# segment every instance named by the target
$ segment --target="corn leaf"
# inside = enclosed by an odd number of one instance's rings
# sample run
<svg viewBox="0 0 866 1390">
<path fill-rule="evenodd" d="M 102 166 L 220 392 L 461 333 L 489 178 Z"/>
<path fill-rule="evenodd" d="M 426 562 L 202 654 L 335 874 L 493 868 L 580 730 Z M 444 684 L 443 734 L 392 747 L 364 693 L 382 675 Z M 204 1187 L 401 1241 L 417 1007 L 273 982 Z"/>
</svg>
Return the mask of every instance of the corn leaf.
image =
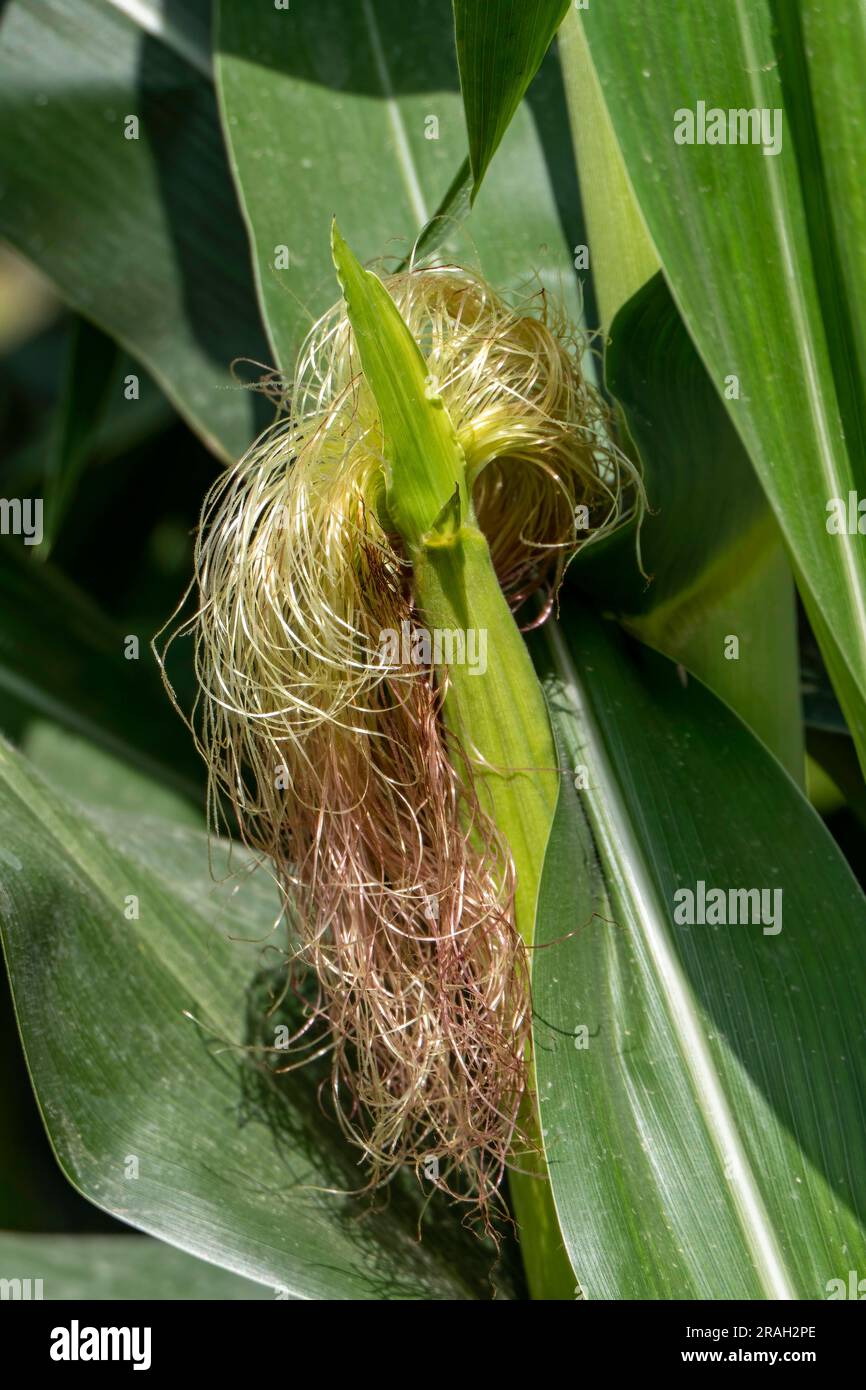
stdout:
<svg viewBox="0 0 866 1390">
<path fill-rule="evenodd" d="M 581 1288 L 589 1298 L 825 1298 L 829 1282 L 866 1262 L 866 1089 L 862 1008 L 866 971 L 862 945 L 866 901 L 837 847 L 797 788 L 739 720 L 694 679 L 684 687 L 671 663 L 625 639 L 615 626 L 584 610 L 535 645 L 563 760 L 561 801 L 542 888 L 533 976 L 539 1092 L 550 1178 L 563 1232 Z"/>
<path fill-rule="evenodd" d="M 576 7 L 566 16 L 559 32 L 558 43 L 570 125 L 580 178 L 582 202 L 585 210 L 592 292 L 597 307 L 599 324 L 606 333 L 619 309 L 658 271 L 658 260 L 635 201 L 589 54 Z"/>
<path fill-rule="evenodd" d="M 804 758 L 793 581 L 779 542 L 778 530 L 744 448 L 685 329 L 661 274 L 655 276 L 625 303 L 615 316 L 605 357 L 605 382 L 621 407 L 628 434 L 640 457 L 648 507 L 639 530 L 637 521 L 579 555 L 572 569 L 573 578 L 646 642 L 689 669 L 726 700 L 775 753 L 798 782 L 804 779 Z"/>
<path fill-rule="evenodd" d="M 651 509 L 641 531 L 645 574 L 637 567 L 634 525 L 611 542 L 587 549 L 575 568 L 576 576 L 653 644 L 698 674 L 740 711 L 800 780 L 803 775 L 803 750 L 797 682 L 792 579 L 780 550 L 779 537 L 747 457 L 691 345 L 663 283 L 653 275 L 658 263 L 636 208 L 575 12 L 563 22 L 560 46 L 589 237 L 589 293 L 613 339 L 605 358 L 606 383 L 623 406 L 643 467 Z M 458 45 L 471 146 L 473 131 L 502 133 L 509 109 L 496 100 L 497 71 L 530 73 L 537 56 L 529 37 L 538 6 L 521 8 L 527 32 L 515 33 L 510 6 L 464 6 L 455 0 Z M 725 656 L 726 643 L 733 635 L 750 653 L 739 667 Z M 459 211 L 467 182 L 457 177 L 443 212 Z M 483 154 L 488 163 L 496 143 L 494 138 Z"/>
<path fill-rule="evenodd" d="M 489 0 L 482 6 L 471 0 L 453 0 L 457 51 L 469 146 L 469 156 L 473 182 L 472 197 L 476 196 L 489 165 L 569 6 L 569 0 Z"/>
<path fill-rule="evenodd" d="M 596 72 L 637 200 L 679 309 L 752 460 L 781 528 L 813 627 L 863 760 L 866 751 L 866 557 L 857 528 L 856 498 L 866 495 L 864 455 L 864 361 L 856 308 L 862 301 L 862 183 L 852 176 L 851 163 L 866 121 L 862 83 L 848 86 L 836 60 L 863 65 L 864 25 L 842 7 L 785 5 L 753 0 L 722 8 L 703 2 L 666 11 L 664 24 L 642 7 L 594 6 L 581 17 Z M 709 112 L 715 133 L 724 130 L 725 144 L 706 141 Z M 837 535 L 832 529 L 837 506 L 845 521 Z M 854 529 L 849 524 L 851 495 L 855 498 Z"/>
</svg>

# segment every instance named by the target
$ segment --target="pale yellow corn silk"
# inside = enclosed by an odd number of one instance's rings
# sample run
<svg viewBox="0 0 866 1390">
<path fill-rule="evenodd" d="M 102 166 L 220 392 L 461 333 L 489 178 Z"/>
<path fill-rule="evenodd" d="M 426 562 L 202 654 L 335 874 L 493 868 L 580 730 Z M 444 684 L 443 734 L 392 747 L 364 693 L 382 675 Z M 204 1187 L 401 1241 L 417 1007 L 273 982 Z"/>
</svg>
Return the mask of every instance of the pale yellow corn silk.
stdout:
<svg viewBox="0 0 866 1390">
<path fill-rule="evenodd" d="M 178 630 L 194 634 L 200 694 L 192 723 L 210 771 L 212 810 L 222 790 L 233 802 L 245 842 L 271 858 L 302 938 L 290 972 L 312 972 L 318 994 L 298 1038 L 298 1058 L 310 1051 L 311 1024 L 332 1054 L 332 1094 L 340 1124 L 365 1155 L 371 1186 L 407 1162 L 460 1200 L 486 1226 L 517 1131 L 517 1112 L 525 1089 L 530 1006 L 526 951 L 513 921 L 514 870 L 507 845 L 485 813 L 441 716 L 447 673 L 412 663 L 382 647 L 382 633 L 423 622 L 413 608 L 412 573 L 385 515 L 379 416 L 358 364 L 342 302 L 316 325 L 301 352 L 289 410 L 214 487 L 205 504 L 196 553 L 199 611 Z M 548 611 L 567 561 L 581 544 L 622 523 L 641 502 L 640 481 L 610 441 L 606 408 L 580 371 L 582 347 L 551 314 L 544 293 L 515 312 L 473 273 L 444 267 L 407 272 L 385 282 L 430 367 L 430 389 L 440 394 L 459 434 L 480 525 L 488 539 L 499 581 L 514 609 L 541 590 Z"/>
</svg>

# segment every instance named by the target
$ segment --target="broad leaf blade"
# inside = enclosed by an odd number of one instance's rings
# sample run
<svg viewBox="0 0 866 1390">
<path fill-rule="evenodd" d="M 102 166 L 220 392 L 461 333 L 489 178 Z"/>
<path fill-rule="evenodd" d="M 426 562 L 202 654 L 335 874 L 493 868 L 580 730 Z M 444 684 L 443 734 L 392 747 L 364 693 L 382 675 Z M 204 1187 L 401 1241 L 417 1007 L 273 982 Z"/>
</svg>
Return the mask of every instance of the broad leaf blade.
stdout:
<svg viewBox="0 0 866 1390">
<path fill-rule="evenodd" d="M 135 766 L 137 750 L 125 750 L 121 757 L 77 736 L 53 721 L 36 717 L 31 718 L 16 745 L 38 771 L 61 793 L 86 807 L 111 808 L 126 814 L 135 813 L 202 829 L 205 824 L 205 786 L 191 783 L 185 796 L 164 783 L 170 780 L 162 768 L 160 781 Z M 164 712 L 156 703 L 160 692 L 154 691 L 154 715 Z"/>
<path fill-rule="evenodd" d="M 546 946 L 534 958 L 539 1084 L 550 1174 L 562 1226 L 582 1286 L 589 1297 L 684 1298 L 825 1297 L 827 1283 L 866 1261 L 866 1080 L 861 1003 L 866 982 L 862 943 L 866 903 L 837 848 L 793 783 L 740 722 L 694 680 L 684 688 L 669 662 L 631 645 L 613 628 L 582 612 L 541 658 L 566 770 L 582 772 L 586 788 L 559 820 L 560 866 L 568 857 L 576 867 L 575 895 L 567 902 L 563 876 L 547 876 L 539 928 Z M 710 888 L 782 890 L 781 931 L 765 935 L 763 923 L 677 925 L 675 892 Z M 590 824 L 609 895 L 597 891 Z"/>
</svg>

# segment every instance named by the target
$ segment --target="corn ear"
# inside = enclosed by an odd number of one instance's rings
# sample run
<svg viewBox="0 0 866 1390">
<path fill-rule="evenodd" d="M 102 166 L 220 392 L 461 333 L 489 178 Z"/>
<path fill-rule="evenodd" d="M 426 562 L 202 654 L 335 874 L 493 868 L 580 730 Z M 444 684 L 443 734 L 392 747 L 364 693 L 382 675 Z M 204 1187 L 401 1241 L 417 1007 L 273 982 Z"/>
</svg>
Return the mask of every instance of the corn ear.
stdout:
<svg viewBox="0 0 866 1390">
<path fill-rule="evenodd" d="M 334 224 L 331 247 L 366 385 L 375 399 L 381 421 L 385 517 L 400 535 L 411 563 L 415 604 L 429 629 L 486 631 L 489 657 L 484 673 L 454 664 L 448 671 L 444 718 L 469 763 L 481 803 L 509 844 L 516 874 L 515 922 L 527 947 L 532 947 L 539 884 L 558 794 L 557 756 L 543 695 L 524 641 L 501 591 L 484 535 L 478 526 L 467 484 L 465 460 L 457 435 L 419 348 L 382 282 L 360 265 Z M 572 1297 L 575 1279 L 564 1255 L 542 1157 L 521 1154 L 515 1161 L 534 1176 L 512 1171 L 511 1182 L 528 1276 L 535 1298 Z M 538 1132 L 537 1116 L 524 1114 L 524 1128 L 533 1138 Z"/>
</svg>

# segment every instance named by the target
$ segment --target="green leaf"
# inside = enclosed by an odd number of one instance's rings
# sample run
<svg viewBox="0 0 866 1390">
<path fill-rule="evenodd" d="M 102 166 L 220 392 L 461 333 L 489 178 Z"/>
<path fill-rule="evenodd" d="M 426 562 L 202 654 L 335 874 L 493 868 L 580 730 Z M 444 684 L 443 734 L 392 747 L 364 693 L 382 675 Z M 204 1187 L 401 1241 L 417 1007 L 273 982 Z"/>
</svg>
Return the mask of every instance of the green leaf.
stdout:
<svg viewBox="0 0 866 1390">
<path fill-rule="evenodd" d="M 112 1224 L 110 1219 L 82 1199 L 70 1187 L 57 1167 L 46 1138 L 24 1063 L 9 989 L 3 969 L 0 984 L 0 1046 L 4 1060 L 4 1076 L 0 1099 L 0 1231 L 102 1233 Z M 0 874 L 7 873 L 7 867 L 0 859 Z"/>
<path fill-rule="evenodd" d="M 862 246 L 856 229 L 864 214 L 862 181 L 852 178 L 849 165 L 864 125 L 863 87 L 828 75 L 846 41 L 863 56 L 863 23 L 828 16 L 826 6 L 806 6 L 807 38 L 800 30 L 800 7 L 745 0 L 734 7 L 695 3 L 666 12 L 664 23 L 643 7 L 593 6 L 581 20 L 634 192 L 681 314 L 720 393 L 747 449 L 780 524 L 806 606 L 863 761 L 866 756 L 866 555 L 858 535 L 827 533 L 828 503 L 836 497 L 847 507 L 849 492 L 865 495 L 862 330 L 854 327 L 862 291 Z M 770 120 L 766 145 L 700 143 L 700 104 L 725 111 L 767 110 Z M 676 143 L 675 130 L 688 137 L 688 112 L 692 113 L 695 143 Z M 830 205 L 824 186 L 851 203 Z"/>
<path fill-rule="evenodd" d="M 459 168 L 439 205 L 416 239 L 411 255 L 404 258 L 399 267 L 402 272 L 412 261 L 419 262 L 433 255 L 463 224 L 471 212 L 473 180 L 468 155 Z"/>
<path fill-rule="evenodd" d="M 659 263 L 637 206 L 596 77 L 577 10 L 573 8 L 564 19 L 557 40 L 588 234 L 590 279 L 600 327 L 606 332 L 620 308 L 657 272 Z"/>
<path fill-rule="evenodd" d="M 130 764 L 130 756 L 135 759 L 135 752 L 119 757 L 49 720 L 34 717 L 29 719 L 17 745 L 37 770 L 58 790 L 71 799 L 89 807 L 114 809 L 127 813 L 135 812 L 202 828 L 205 821 L 205 790 L 203 782 L 200 790 L 191 783 L 187 797 L 164 785 L 167 770 L 160 769 L 161 781 Z M 176 717 L 166 708 L 167 701 L 159 707 L 155 704 L 163 692 L 154 690 L 154 712 L 168 723 L 168 717 Z"/>
<path fill-rule="evenodd" d="M 5 744 L 0 750 L 0 833 L 4 862 L 0 901 L 4 945 L 27 1061 L 52 1144 L 68 1179 L 97 1205 L 150 1234 L 262 1284 L 305 1298 L 484 1298 L 509 1284 L 491 1252 L 437 1207 L 424 1218 L 422 1242 L 416 1238 L 422 1203 L 417 1184 L 392 1186 L 387 1203 L 351 1196 L 362 1182 L 354 1154 L 320 1104 L 321 1069 L 306 1068 L 278 1078 L 265 1063 L 287 1016 L 274 1006 L 285 980 L 277 894 L 267 873 L 249 877 L 250 862 L 236 849 L 230 863 L 216 846 L 211 881 L 206 836 L 173 823 L 113 811 L 88 816 L 61 797 Z M 135 898 L 140 916 L 127 918 Z"/>
<path fill-rule="evenodd" d="M 590 1298 L 824 1298 L 827 1282 L 866 1262 L 866 1101 L 862 1009 L 866 970 L 862 944 L 866 902 L 836 846 L 797 788 L 739 720 L 693 679 L 684 688 L 673 667 L 586 611 L 536 644 L 563 759 L 562 799 L 544 883 L 533 972 L 539 1085 L 549 1171 L 561 1224 L 581 1287 Z M 678 925 L 674 918 L 677 891 L 779 890 L 760 923 Z"/>
<path fill-rule="evenodd" d="M 539 67 L 569 6 L 569 0 L 488 0 L 481 6 L 474 0 L 453 0 L 457 50 L 473 180 L 472 198 L 476 196 L 489 165 L 531 81 Z"/>
<path fill-rule="evenodd" d="M 105 1301 L 264 1300 L 274 1296 L 270 1290 L 192 1257 L 161 1242 L 139 1236 L 36 1235 L 0 1232 L 0 1280 L 31 1280 L 31 1297 L 35 1297 L 36 1280 L 42 1280 L 40 1291 L 44 1300 Z"/>
<path fill-rule="evenodd" d="M 826 259 L 833 262 L 836 294 L 822 301 L 832 348 L 836 347 L 838 367 L 843 371 L 842 352 L 850 351 L 852 376 L 857 376 L 848 389 L 859 392 L 861 425 L 863 388 L 866 381 L 866 198 L 863 191 L 862 158 L 866 111 L 864 107 L 862 75 L 866 61 L 866 12 L 862 4 L 829 5 L 818 0 L 802 0 L 798 7 L 778 13 L 789 47 L 805 57 L 808 72 L 797 70 L 797 91 L 803 98 L 802 107 L 814 120 L 808 168 L 820 167 L 821 177 L 810 184 L 809 208 L 815 218 L 809 232 L 816 248 L 823 246 Z M 807 84 L 812 110 L 805 95 Z M 802 32 L 797 31 L 801 15 Z"/>
<path fill-rule="evenodd" d="M 552 137 L 542 145 L 526 105 L 517 112 L 464 235 L 456 230 L 466 206 L 454 173 L 465 157 L 465 130 L 459 91 L 449 0 L 434 0 L 420 8 L 395 0 L 362 0 L 350 6 L 334 0 L 278 12 L 268 0 L 219 0 L 216 40 L 216 77 L 230 157 L 249 228 L 262 309 L 277 364 L 290 380 L 305 331 L 334 302 L 332 270 L 328 253 L 328 229 L 333 215 L 363 263 L 381 257 L 384 269 L 397 269 L 449 187 L 461 205 L 449 207 L 444 224 L 420 248 L 429 254 L 444 232 L 448 256 L 465 264 L 479 264 L 492 283 L 502 289 L 536 289 L 535 277 L 562 301 L 576 322 L 579 306 L 569 249 L 581 219 L 573 165 L 561 149 L 568 136 L 560 78 L 552 67 L 540 75 Z"/>
<path fill-rule="evenodd" d="M 234 358 L 266 359 L 243 227 L 228 172 L 210 76 L 210 60 L 205 42 L 207 6 L 196 5 L 178 27 L 157 5 L 130 5 L 93 0 L 13 0 L 4 9 L 0 41 L 0 139 L 3 151 L 0 231 L 51 278 L 66 301 L 137 356 L 187 421 L 215 451 L 233 457 L 248 444 L 263 417 L 261 399 L 236 386 L 229 370 Z M 128 117 L 138 118 L 138 138 L 125 138 Z"/>
<path fill-rule="evenodd" d="M 771 516 L 747 455 L 688 336 L 662 276 L 657 274 L 620 309 L 612 325 L 605 357 L 605 384 L 621 407 L 628 436 L 640 455 L 649 506 L 639 529 L 636 520 L 598 545 L 586 547 L 578 556 L 572 570 L 587 580 L 606 603 L 629 616 L 656 614 L 661 622 L 664 611 L 687 604 L 707 581 L 707 571 L 740 570 L 766 546 L 771 532 Z M 718 573 L 712 587 L 720 590 L 730 579 Z"/>
<path fill-rule="evenodd" d="M 793 578 L 772 517 L 745 450 L 694 347 L 658 268 L 658 260 L 635 202 L 590 56 L 577 10 L 562 23 L 559 45 L 592 254 L 590 288 L 608 341 L 605 356 L 605 381 L 622 407 L 631 445 L 640 457 L 649 503 L 640 534 L 643 575 L 629 552 L 636 526 L 624 531 L 607 546 L 580 556 L 603 603 L 619 609 L 633 631 L 704 681 L 747 721 L 801 784 L 804 776 L 802 720 L 797 685 L 797 641 Z M 744 653 L 732 659 L 732 637 Z"/>
<path fill-rule="evenodd" d="M 613 322 L 605 358 L 606 384 L 621 406 L 628 433 L 640 457 L 649 506 L 639 532 L 636 521 L 602 544 L 585 548 L 572 567 L 575 578 L 646 642 L 691 670 L 732 706 L 802 783 L 804 766 L 793 581 L 779 544 L 778 530 L 744 448 L 683 325 L 661 274 L 655 276 L 620 309 Z"/>
</svg>

